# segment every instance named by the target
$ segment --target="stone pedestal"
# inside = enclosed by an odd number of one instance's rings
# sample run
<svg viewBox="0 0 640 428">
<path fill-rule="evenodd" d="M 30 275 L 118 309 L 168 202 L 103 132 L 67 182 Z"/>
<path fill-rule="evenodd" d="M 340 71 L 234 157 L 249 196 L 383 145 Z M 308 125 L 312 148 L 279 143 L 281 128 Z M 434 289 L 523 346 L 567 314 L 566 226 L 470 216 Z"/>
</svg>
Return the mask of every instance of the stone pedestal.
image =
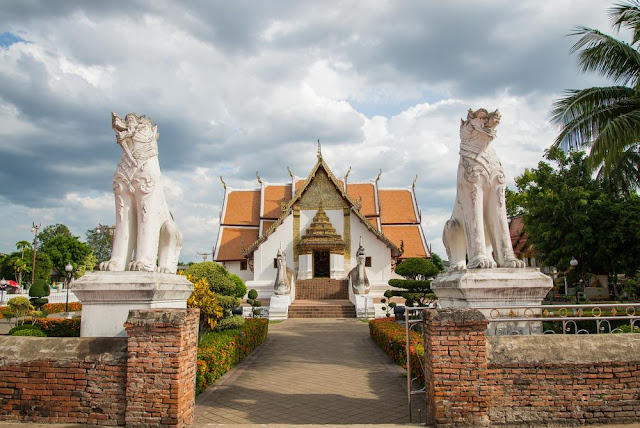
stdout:
<svg viewBox="0 0 640 428">
<path fill-rule="evenodd" d="M 288 318 L 288 308 L 293 301 L 292 295 L 275 295 L 270 298 L 269 315 L 269 320 L 284 320 Z"/>
<path fill-rule="evenodd" d="M 544 298 L 553 286 L 552 279 L 535 268 L 513 269 L 497 268 L 499 269 L 471 269 L 448 272 L 440 275 L 431 283 L 431 288 L 438 298 L 439 305 L 443 308 L 478 308 L 487 307 L 492 308 L 541 305 Z M 489 309 L 479 309 L 489 321 L 496 317 L 496 312 Z M 525 316 L 525 309 L 513 309 L 513 317 Z M 496 326 L 489 325 L 489 333 Z M 522 333 L 526 333 L 523 326 Z M 540 314 L 539 310 L 533 313 Z"/>
<path fill-rule="evenodd" d="M 131 309 L 186 308 L 186 302 L 193 290 L 193 285 L 183 276 L 179 275 L 154 272 L 135 272 L 129 271 L 121 272 L 99 271 L 92 271 L 87 273 L 72 284 L 70 288 L 82 303 L 81 337 L 106 337 L 127 336 L 123 326 L 129 315 Z"/>
</svg>

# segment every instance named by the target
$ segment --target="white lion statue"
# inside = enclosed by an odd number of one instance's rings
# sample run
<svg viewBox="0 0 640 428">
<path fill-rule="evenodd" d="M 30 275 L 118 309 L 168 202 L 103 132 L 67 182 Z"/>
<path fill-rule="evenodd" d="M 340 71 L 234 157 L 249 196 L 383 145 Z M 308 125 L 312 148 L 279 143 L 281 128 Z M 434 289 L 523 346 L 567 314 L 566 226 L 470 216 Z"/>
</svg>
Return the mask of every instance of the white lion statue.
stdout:
<svg viewBox="0 0 640 428">
<path fill-rule="evenodd" d="M 116 224 L 111 259 L 100 264 L 100 270 L 117 271 L 157 271 L 165 273 L 175 273 L 182 244 L 182 236 L 168 208 L 163 189 L 158 158 L 157 127 L 152 125 L 150 117 L 138 116 L 134 113 L 127 114 L 124 120 L 112 112 L 112 126 L 116 134 L 117 143 L 122 147 L 123 152 L 113 180 L 113 191 L 115 196 Z"/>
<path fill-rule="evenodd" d="M 461 119 L 460 134 L 460 158 L 457 176 L 457 195 L 451 219 L 446 222 L 443 233 L 443 240 L 450 263 L 450 270 L 458 270 L 478 268 L 523 268 L 526 264 L 514 256 L 509 232 L 505 201 L 505 178 L 502 166 L 494 149 L 490 144 L 496 136 L 496 130 L 501 118 L 498 109 L 491 113 L 484 109 L 479 109 L 475 112 L 470 109 L 466 120 Z"/>
</svg>

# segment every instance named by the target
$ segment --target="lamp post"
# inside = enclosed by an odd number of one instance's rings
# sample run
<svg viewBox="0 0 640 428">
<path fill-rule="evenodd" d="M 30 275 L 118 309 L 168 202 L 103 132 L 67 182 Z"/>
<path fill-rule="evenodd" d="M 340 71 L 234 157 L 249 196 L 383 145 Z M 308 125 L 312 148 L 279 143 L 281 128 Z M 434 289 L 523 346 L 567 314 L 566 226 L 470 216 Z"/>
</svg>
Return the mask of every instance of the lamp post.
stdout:
<svg viewBox="0 0 640 428">
<path fill-rule="evenodd" d="M 38 231 L 41 226 L 37 225 L 33 221 L 31 231 L 34 232 L 34 236 L 33 255 L 32 270 L 31 281 L 31 285 L 35 284 L 34 283 L 35 269 L 36 258 L 37 244 Z"/>
<path fill-rule="evenodd" d="M 3 277 L 0 281 L 0 293 L 1 291 L 0 304 L 3 303 L 4 303 L 4 294 L 6 287 L 7 282 Z"/>
<path fill-rule="evenodd" d="M 65 267 L 66 277 L 67 281 L 66 288 L 66 297 L 65 312 L 69 313 L 68 312 L 69 294 L 69 288 L 70 282 L 72 277 L 73 267 L 69 262 Z"/>
<path fill-rule="evenodd" d="M 576 257 L 572 257 L 572 258 L 570 261 L 570 263 L 571 267 L 575 269 L 578 264 L 578 261 L 574 258 Z M 576 304 L 578 304 L 578 286 L 576 286 Z M 566 287 L 566 283 L 565 281 L 565 285 Z"/>
</svg>

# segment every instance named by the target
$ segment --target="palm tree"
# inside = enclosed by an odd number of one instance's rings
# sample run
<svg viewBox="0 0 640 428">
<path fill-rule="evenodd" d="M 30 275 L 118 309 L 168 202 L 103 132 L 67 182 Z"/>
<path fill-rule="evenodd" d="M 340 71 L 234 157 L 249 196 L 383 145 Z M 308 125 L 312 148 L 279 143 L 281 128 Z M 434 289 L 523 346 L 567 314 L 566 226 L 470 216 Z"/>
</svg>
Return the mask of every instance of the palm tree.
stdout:
<svg viewBox="0 0 640 428">
<path fill-rule="evenodd" d="M 565 97 L 555 101 L 551 111 L 551 121 L 563 126 L 553 145 L 571 149 L 582 149 L 590 146 L 589 163 L 593 169 L 599 168 L 598 177 L 606 181 L 616 180 L 619 190 L 636 188 L 640 182 L 638 155 L 638 146 L 640 139 L 640 0 L 627 0 L 608 10 L 613 22 L 613 27 L 617 32 L 622 29 L 631 30 L 632 39 L 630 44 L 619 40 L 598 30 L 585 27 L 577 27 L 571 35 L 582 36 L 571 49 L 571 54 L 580 51 L 578 61 L 581 72 L 592 71 L 612 80 L 618 86 L 596 87 L 579 90 L 567 90 Z"/>
</svg>

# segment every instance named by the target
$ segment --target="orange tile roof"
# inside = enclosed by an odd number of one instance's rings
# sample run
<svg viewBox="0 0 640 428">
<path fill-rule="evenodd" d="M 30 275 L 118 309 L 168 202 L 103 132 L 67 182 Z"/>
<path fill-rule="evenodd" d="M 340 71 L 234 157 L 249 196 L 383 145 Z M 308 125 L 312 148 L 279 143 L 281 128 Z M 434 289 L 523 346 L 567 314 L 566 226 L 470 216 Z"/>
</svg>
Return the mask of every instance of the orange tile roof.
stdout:
<svg viewBox="0 0 640 428">
<path fill-rule="evenodd" d="M 401 242 L 404 242 L 404 252 L 400 258 L 404 259 L 412 257 L 417 257 L 422 258 L 427 257 L 428 253 L 421 238 L 421 233 L 419 229 L 420 225 L 416 224 L 412 225 L 390 226 L 382 225 L 382 231 L 387 238 L 394 243 L 397 247 L 401 247 Z"/>
<path fill-rule="evenodd" d="M 359 202 L 360 198 L 362 198 L 362 207 L 360 211 L 363 215 L 368 217 L 377 215 L 375 204 L 375 188 L 372 183 L 356 184 L 351 184 L 347 183 L 347 193 L 354 201 Z"/>
<path fill-rule="evenodd" d="M 528 252 L 530 250 L 530 246 L 528 242 L 529 236 L 525 229 L 523 217 L 519 216 L 520 217 L 515 217 L 510 221 L 509 226 L 510 236 L 513 249 L 516 256 L 517 257 L 524 253 Z"/>
<path fill-rule="evenodd" d="M 277 219 L 282 215 L 281 204 L 282 198 L 285 198 L 287 202 L 291 199 L 291 185 L 268 185 L 264 187 L 263 218 L 268 218 Z"/>
<path fill-rule="evenodd" d="M 380 208 L 381 224 L 406 224 L 417 223 L 417 219 L 415 213 L 411 191 L 403 189 L 379 189 L 378 193 Z"/>
<path fill-rule="evenodd" d="M 372 216 L 370 217 L 366 217 L 368 221 L 372 224 L 372 226 L 379 230 L 378 220 L 377 222 L 378 217 L 376 216 Z"/>
<path fill-rule="evenodd" d="M 245 260 L 242 254 L 242 249 L 250 246 L 258 237 L 258 228 L 237 228 L 226 226 L 222 226 L 221 231 L 222 235 L 218 253 L 217 261 Z"/>
<path fill-rule="evenodd" d="M 299 190 L 304 184 L 305 183 L 305 179 L 296 179 L 295 184 L 295 191 Z"/>
<path fill-rule="evenodd" d="M 259 226 L 260 195 L 260 190 L 246 191 L 235 191 L 231 190 L 227 197 L 227 203 L 225 209 L 225 213 L 222 224 L 227 225 L 246 225 Z"/>
</svg>

